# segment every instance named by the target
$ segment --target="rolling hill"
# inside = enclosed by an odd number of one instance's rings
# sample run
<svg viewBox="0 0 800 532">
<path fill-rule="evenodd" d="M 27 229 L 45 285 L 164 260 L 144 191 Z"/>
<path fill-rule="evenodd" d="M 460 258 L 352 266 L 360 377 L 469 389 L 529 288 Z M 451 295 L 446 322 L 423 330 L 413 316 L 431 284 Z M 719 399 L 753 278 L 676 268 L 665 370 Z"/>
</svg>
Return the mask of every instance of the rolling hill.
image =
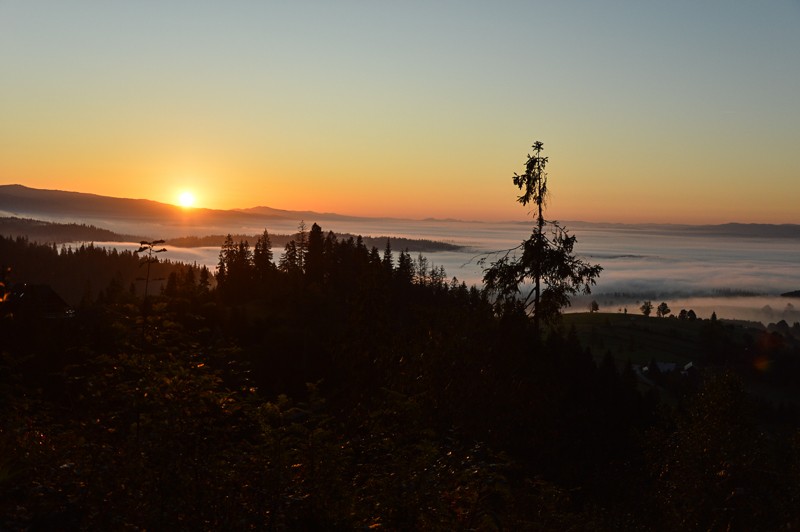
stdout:
<svg viewBox="0 0 800 532">
<path fill-rule="evenodd" d="M 137 234 L 149 237 L 170 238 L 188 236 L 200 236 L 217 233 L 253 233 L 259 228 L 281 225 L 281 229 L 295 228 L 299 220 L 323 221 L 338 220 L 359 221 L 357 217 L 318 213 L 307 211 L 290 211 L 261 207 L 239 210 L 224 210 L 201 208 L 187 209 L 173 205 L 145 199 L 118 198 L 85 193 L 56 190 L 36 189 L 17 184 L 0 185 L 0 216 L 33 219 L 65 223 L 92 224 L 118 233 Z"/>
</svg>

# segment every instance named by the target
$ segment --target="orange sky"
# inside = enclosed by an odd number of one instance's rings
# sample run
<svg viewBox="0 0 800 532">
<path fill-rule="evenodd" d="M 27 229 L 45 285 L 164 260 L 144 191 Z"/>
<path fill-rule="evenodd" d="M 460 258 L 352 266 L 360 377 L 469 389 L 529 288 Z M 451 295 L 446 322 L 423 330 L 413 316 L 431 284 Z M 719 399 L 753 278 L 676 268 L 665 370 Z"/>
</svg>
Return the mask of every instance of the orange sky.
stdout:
<svg viewBox="0 0 800 532">
<path fill-rule="evenodd" d="M 800 138 L 800 64 L 794 55 L 800 47 L 800 7 L 796 4 L 698 6 L 690 2 L 647 7 L 635 3 L 613 6 L 460 5 L 456 10 L 444 6 L 368 5 L 358 2 L 296 6 L 264 5 L 165 7 L 157 11 L 140 6 L 46 1 L 0 3 L 0 182 L 176 203 L 182 190 L 193 191 L 199 205 L 214 208 L 265 206 L 360 215 L 498 220 L 526 218 L 511 181 L 534 140 L 542 140 L 550 160 L 550 217 L 565 220 L 694 223 L 751 222 L 800 223 L 797 142 Z"/>
</svg>

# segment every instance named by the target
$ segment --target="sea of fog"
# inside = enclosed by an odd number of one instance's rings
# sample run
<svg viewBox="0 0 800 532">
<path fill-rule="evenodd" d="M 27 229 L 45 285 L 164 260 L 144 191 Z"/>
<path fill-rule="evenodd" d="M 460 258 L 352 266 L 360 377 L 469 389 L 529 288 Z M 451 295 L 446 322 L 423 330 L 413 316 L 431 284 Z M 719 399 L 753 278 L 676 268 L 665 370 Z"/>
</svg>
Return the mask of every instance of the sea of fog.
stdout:
<svg viewBox="0 0 800 532">
<path fill-rule="evenodd" d="M 800 299 L 781 298 L 779 294 L 800 289 L 800 239 L 771 237 L 712 236 L 671 230 L 664 226 L 608 226 L 575 222 L 564 224 L 577 239 L 576 252 L 585 259 L 604 268 L 591 296 L 574 298 L 571 311 L 583 311 L 594 298 L 603 312 L 639 312 L 638 307 L 646 298 L 656 304 L 665 301 L 676 315 L 682 309 L 693 309 L 699 317 L 708 318 L 714 311 L 719 318 L 755 320 L 768 323 L 786 319 L 790 324 L 800 320 Z M 489 253 L 511 248 L 530 235 L 531 223 L 496 223 L 431 220 L 357 220 L 320 222 L 324 231 L 379 236 L 419 238 L 443 241 L 465 246 L 461 251 L 425 252 L 430 264 L 445 266 L 448 276 L 470 284 L 481 284 L 482 268 L 477 260 L 486 255 L 488 264 L 494 256 Z M 218 261 L 219 248 L 178 248 L 169 246 L 164 258 L 207 266 L 213 271 Z M 272 223 L 266 228 L 273 233 L 293 233 L 297 223 L 286 221 Z M 264 227 L 242 227 L 235 230 L 244 234 L 259 234 Z M 139 244 L 95 243 L 122 249 L 136 248 Z M 275 249 L 276 262 L 283 250 Z"/>
</svg>

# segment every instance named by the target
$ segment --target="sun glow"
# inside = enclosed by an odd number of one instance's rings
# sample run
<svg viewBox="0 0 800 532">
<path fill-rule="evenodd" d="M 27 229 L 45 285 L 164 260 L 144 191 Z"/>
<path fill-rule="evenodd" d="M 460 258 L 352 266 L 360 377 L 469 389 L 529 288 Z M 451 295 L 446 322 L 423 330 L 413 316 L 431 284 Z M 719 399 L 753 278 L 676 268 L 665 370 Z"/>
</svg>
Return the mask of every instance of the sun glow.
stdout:
<svg viewBox="0 0 800 532">
<path fill-rule="evenodd" d="M 182 207 L 186 208 L 190 208 L 194 206 L 196 200 L 195 196 L 192 192 L 188 191 L 184 191 L 179 194 L 178 200 L 178 204 Z"/>
</svg>

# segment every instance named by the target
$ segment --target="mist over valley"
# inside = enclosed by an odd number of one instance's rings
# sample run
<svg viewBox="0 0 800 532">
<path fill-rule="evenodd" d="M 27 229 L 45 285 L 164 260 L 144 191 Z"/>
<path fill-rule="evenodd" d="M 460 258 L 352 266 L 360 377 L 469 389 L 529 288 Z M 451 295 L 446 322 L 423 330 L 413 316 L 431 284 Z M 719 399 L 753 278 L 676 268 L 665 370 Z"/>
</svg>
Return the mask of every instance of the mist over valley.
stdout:
<svg viewBox="0 0 800 532">
<path fill-rule="evenodd" d="M 263 207 L 233 211 L 182 208 L 147 200 L 133 200 L 62 191 L 44 191 L 16 185 L 0 185 L 0 214 L 69 224 L 93 224 L 93 229 L 72 225 L 60 240 L 29 234 L 32 241 L 91 242 L 95 245 L 133 250 L 139 246 L 138 239 L 166 239 L 169 260 L 205 265 L 213 271 L 218 262 L 220 246 L 207 243 L 221 241 L 228 232 L 242 238 L 259 234 L 266 228 L 273 236 L 273 252 L 277 260 L 302 219 L 339 235 L 363 235 L 366 246 L 382 249 L 388 236 L 394 249 L 424 254 L 432 265 L 443 266 L 449 277 L 480 286 L 484 270 L 478 260 L 486 256 L 488 265 L 501 252 L 519 244 L 530 230 L 530 222 L 485 222 L 429 219 L 419 220 L 356 217 L 337 214 L 282 210 Z M 720 318 L 743 319 L 765 322 L 797 319 L 792 308 L 794 299 L 779 296 L 800 288 L 800 225 L 740 224 L 733 223 L 718 225 L 625 224 L 563 222 L 578 239 L 576 251 L 605 268 L 590 296 L 576 297 L 566 312 L 583 311 L 595 299 L 603 312 L 637 312 L 642 300 L 667 301 L 675 314 L 682 308 L 694 309 L 700 317 L 708 317 L 715 311 Z M 19 220 L 8 218 L 1 225 L 4 235 L 22 234 Z"/>
</svg>

